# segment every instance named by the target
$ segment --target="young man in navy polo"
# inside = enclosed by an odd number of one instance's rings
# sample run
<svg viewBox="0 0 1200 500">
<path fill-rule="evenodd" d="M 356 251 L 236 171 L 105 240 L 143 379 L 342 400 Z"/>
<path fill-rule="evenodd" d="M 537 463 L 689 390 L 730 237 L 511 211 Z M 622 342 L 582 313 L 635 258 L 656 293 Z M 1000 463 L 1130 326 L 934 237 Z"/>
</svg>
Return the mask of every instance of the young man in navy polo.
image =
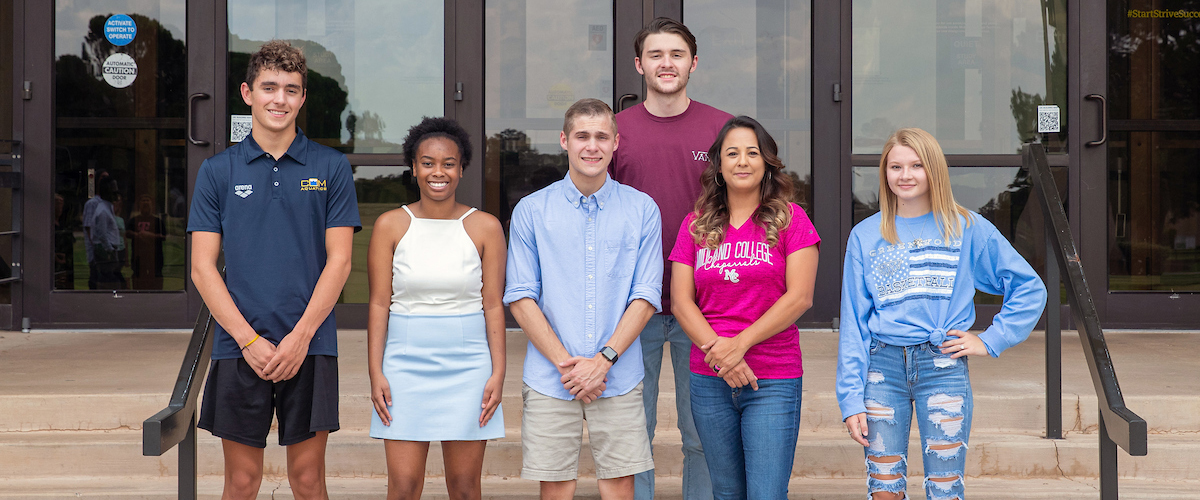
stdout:
<svg viewBox="0 0 1200 500">
<path fill-rule="evenodd" d="M 192 238 L 192 280 L 218 323 L 199 424 L 222 440 L 225 476 L 223 499 L 256 498 L 262 478 L 264 448 L 273 417 L 278 416 L 279 444 L 287 448 L 289 482 L 296 499 L 327 499 L 324 459 L 328 433 L 339 429 L 336 331 L 333 309 L 350 271 L 353 233 L 361 228 L 351 169 L 345 155 L 307 139 L 294 123 L 306 96 L 306 62 L 300 50 L 277 39 L 267 43 L 251 57 L 241 95 L 252 111 L 252 132 L 244 141 L 205 161 L 198 174 L 188 225 Z M 216 265 L 223 246 L 227 273 L 223 279 Z"/>
</svg>

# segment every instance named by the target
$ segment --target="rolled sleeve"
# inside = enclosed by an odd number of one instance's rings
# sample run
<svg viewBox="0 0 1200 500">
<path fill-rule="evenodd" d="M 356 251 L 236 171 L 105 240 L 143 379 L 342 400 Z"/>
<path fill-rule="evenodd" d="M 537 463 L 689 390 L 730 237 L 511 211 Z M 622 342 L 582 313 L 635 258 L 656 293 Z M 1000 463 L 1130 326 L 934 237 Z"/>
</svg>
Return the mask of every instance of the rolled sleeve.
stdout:
<svg viewBox="0 0 1200 500">
<path fill-rule="evenodd" d="M 505 292 L 502 300 L 506 306 L 523 298 L 539 299 L 541 295 L 541 271 L 537 246 L 533 226 L 533 216 L 523 199 L 514 210 L 510 223 L 510 240 L 507 257 Z"/>
<path fill-rule="evenodd" d="M 656 308 L 656 312 L 662 312 L 662 283 L 664 266 L 662 256 L 662 227 L 660 211 L 654 202 L 647 195 L 642 224 L 642 233 L 640 238 L 629 303 L 637 299 L 644 299 Z"/>
</svg>

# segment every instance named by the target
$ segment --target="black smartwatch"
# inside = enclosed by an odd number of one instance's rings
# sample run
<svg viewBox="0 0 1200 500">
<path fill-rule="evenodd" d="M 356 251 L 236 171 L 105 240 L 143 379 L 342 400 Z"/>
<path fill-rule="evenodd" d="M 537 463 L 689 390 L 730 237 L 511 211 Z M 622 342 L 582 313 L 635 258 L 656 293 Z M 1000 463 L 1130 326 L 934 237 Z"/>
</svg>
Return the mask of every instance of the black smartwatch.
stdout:
<svg viewBox="0 0 1200 500">
<path fill-rule="evenodd" d="M 619 357 L 618 353 L 610 346 L 604 346 L 599 352 L 603 357 L 615 365 Z"/>
</svg>

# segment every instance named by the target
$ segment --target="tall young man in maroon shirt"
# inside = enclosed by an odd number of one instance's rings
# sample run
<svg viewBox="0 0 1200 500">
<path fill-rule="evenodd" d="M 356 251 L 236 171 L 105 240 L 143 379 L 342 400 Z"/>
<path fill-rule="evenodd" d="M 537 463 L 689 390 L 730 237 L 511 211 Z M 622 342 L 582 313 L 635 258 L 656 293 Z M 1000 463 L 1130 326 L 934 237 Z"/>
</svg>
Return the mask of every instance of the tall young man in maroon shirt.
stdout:
<svg viewBox="0 0 1200 500">
<path fill-rule="evenodd" d="M 613 179 L 650 195 L 659 206 L 662 217 L 664 262 L 674 246 L 678 229 L 701 193 L 700 175 L 707 165 L 707 152 L 720 129 L 732 115 L 688 98 L 686 88 L 691 73 L 698 67 L 696 39 L 684 24 L 668 18 L 657 18 L 639 32 L 635 39 L 635 68 L 645 78 L 647 94 L 644 102 L 618 113 L 616 118 L 621 135 L 621 148 L 615 152 L 609 171 Z M 669 310 L 670 268 L 665 264 L 662 314 L 655 315 L 640 334 L 645 372 L 643 392 L 648 433 L 652 442 L 656 423 L 657 401 L 664 346 L 669 343 L 676 390 L 676 404 L 684 454 L 683 499 L 712 499 L 709 474 L 691 413 L 689 391 L 689 361 L 691 342 Z M 654 470 L 636 475 L 635 499 L 642 500 L 654 499 Z"/>
</svg>

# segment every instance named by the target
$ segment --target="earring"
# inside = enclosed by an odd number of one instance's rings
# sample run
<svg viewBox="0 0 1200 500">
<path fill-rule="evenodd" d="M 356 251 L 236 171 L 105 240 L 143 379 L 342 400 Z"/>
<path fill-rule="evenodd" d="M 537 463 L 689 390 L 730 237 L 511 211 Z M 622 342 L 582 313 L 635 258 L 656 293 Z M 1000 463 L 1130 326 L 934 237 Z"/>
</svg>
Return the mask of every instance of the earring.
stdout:
<svg viewBox="0 0 1200 500">
<path fill-rule="evenodd" d="M 767 180 L 770 181 L 772 180 L 772 173 L 769 169 L 767 172 Z"/>
</svg>

